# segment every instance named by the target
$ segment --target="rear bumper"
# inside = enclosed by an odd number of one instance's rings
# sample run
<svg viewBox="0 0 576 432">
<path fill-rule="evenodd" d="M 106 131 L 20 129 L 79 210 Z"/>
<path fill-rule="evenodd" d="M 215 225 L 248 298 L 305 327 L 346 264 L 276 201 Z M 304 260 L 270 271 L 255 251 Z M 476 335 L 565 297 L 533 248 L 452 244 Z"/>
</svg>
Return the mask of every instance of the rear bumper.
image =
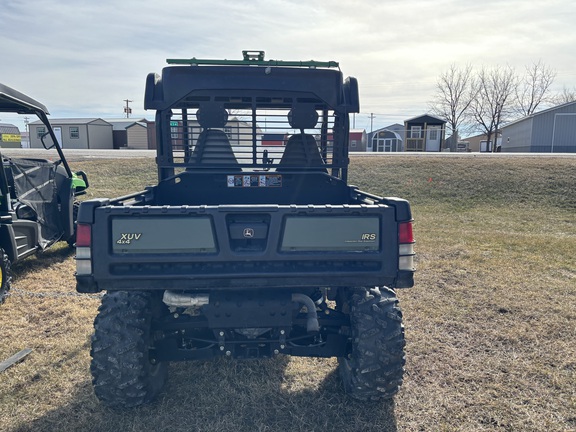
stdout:
<svg viewBox="0 0 576 432">
<path fill-rule="evenodd" d="M 384 279 L 366 275 L 357 275 L 346 275 L 287 277 L 255 277 L 206 279 L 165 277 L 143 279 L 129 278 L 101 280 L 97 282 L 95 278 L 91 275 L 76 276 L 77 284 L 76 288 L 79 293 L 95 293 L 105 290 L 200 290 L 204 289 L 241 290 L 257 288 L 293 288 L 323 286 L 328 287 L 373 286 L 385 286 L 399 288 L 413 287 L 413 275 L 408 275 L 401 279 L 388 278 Z"/>
</svg>

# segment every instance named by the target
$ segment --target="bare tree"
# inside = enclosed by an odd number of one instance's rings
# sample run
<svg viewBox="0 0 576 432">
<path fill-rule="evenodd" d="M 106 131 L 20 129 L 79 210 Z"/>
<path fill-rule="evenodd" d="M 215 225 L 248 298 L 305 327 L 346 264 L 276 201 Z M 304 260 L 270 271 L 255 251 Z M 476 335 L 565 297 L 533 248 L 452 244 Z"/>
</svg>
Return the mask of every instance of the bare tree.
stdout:
<svg viewBox="0 0 576 432">
<path fill-rule="evenodd" d="M 436 93 L 434 98 L 430 105 L 431 111 L 440 118 L 446 121 L 449 130 L 453 138 L 451 141 L 451 150 L 455 150 L 456 145 L 459 139 L 459 128 L 462 123 L 469 116 L 471 104 L 475 97 L 475 91 L 476 87 L 473 83 L 472 65 L 467 65 L 463 68 L 459 68 L 453 63 L 449 69 L 440 76 L 436 85 Z"/>
<path fill-rule="evenodd" d="M 576 101 L 576 87 L 572 88 L 574 89 L 569 89 L 568 87 L 564 86 L 562 92 L 554 96 L 553 99 L 554 104 L 559 105 L 567 103 Z"/>
<path fill-rule="evenodd" d="M 514 70 L 510 67 L 503 68 L 498 67 L 491 69 L 482 68 L 477 77 L 477 96 L 473 101 L 471 105 L 472 114 L 474 119 L 478 125 L 480 130 L 486 134 L 488 146 L 491 141 L 495 142 L 490 151 L 496 151 L 497 135 L 499 131 L 500 125 L 508 119 L 512 111 L 512 102 L 516 90 L 517 80 Z"/>
<path fill-rule="evenodd" d="M 519 82 L 515 92 L 517 107 L 516 106 L 517 113 L 523 116 L 528 116 L 534 113 L 539 106 L 548 102 L 552 102 L 550 95 L 550 88 L 556 76 L 556 72 L 547 66 L 540 60 L 526 67 L 526 72 Z"/>
</svg>

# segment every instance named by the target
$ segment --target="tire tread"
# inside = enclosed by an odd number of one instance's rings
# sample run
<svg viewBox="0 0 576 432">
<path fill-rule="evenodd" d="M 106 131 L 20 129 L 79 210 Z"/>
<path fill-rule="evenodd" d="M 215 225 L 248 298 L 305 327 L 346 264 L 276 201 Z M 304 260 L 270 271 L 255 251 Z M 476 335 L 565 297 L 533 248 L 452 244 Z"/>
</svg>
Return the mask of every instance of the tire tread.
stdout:
<svg viewBox="0 0 576 432">
<path fill-rule="evenodd" d="M 345 390 L 353 398 L 364 401 L 386 399 L 392 398 L 398 391 L 403 379 L 405 359 L 404 348 L 405 344 L 404 329 L 402 322 L 402 314 L 394 291 L 388 288 L 355 288 L 350 300 L 351 310 L 352 352 L 348 358 L 339 358 L 339 368 Z"/>
</svg>

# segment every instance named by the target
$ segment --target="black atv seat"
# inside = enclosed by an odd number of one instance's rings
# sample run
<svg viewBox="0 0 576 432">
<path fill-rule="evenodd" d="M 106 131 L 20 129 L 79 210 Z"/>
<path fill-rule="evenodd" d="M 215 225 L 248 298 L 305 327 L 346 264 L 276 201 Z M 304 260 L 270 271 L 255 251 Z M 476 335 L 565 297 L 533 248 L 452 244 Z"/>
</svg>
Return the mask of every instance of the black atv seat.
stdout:
<svg viewBox="0 0 576 432">
<path fill-rule="evenodd" d="M 288 141 L 278 167 L 276 171 L 283 172 L 306 168 L 307 170 L 311 168 L 315 171 L 326 172 L 326 168 L 323 168 L 324 162 L 321 156 L 316 140 L 312 135 L 302 133 L 291 136 Z"/>
<path fill-rule="evenodd" d="M 235 170 L 240 171 L 237 160 L 235 156 L 231 145 L 227 136 L 223 131 L 215 129 L 206 129 L 199 135 L 196 146 L 192 154 L 192 161 L 198 164 L 207 165 L 218 165 L 237 166 Z"/>
<path fill-rule="evenodd" d="M 288 114 L 288 120 L 291 127 L 300 130 L 300 134 L 294 134 L 289 138 L 287 143 L 277 171 L 282 172 L 299 170 L 312 168 L 313 171 L 327 172 L 323 166 L 324 162 L 314 136 L 305 133 L 304 129 L 312 129 L 316 127 L 318 120 L 318 115 L 313 105 L 307 104 L 295 104 Z"/>
<path fill-rule="evenodd" d="M 204 129 L 198 137 L 196 144 L 192 153 L 190 161 L 199 165 L 226 165 L 228 170 L 232 167 L 233 171 L 241 171 L 227 135 L 221 129 L 225 127 L 228 119 L 228 113 L 221 105 L 209 104 L 205 104 L 197 111 L 196 116 L 199 124 Z"/>
</svg>

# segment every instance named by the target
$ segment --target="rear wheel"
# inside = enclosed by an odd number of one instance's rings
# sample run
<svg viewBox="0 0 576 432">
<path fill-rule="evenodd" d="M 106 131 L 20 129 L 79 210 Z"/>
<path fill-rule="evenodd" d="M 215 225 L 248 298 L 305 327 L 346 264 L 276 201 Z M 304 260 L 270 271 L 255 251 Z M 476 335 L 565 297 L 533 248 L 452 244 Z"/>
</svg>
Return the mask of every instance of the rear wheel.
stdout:
<svg viewBox="0 0 576 432">
<path fill-rule="evenodd" d="M 350 312 L 352 345 L 350 356 L 339 358 L 339 369 L 345 391 L 351 396 L 360 400 L 375 400 L 391 398 L 397 393 L 402 382 L 404 370 L 405 358 L 404 350 L 405 342 L 401 311 L 394 291 L 386 287 L 369 289 L 363 288 L 355 288 L 347 303 Z"/>
<path fill-rule="evenodd" d="M 0 247 L 0 304 L 4 301 L 11 286 L 12 275 L 11 268 L 11 263 L 9 258 L 5 251 Z"/>
<path fill-rule="evenodd" d="M 156 293 L 117 291 L 107 293 L 104 297 L 94 324 L 95 332 L 92 338 L 91 357 L 92 355 L 91 369 L 95 394 L 105 404 L 112 407 L 132 407 L 150 402 L 156 398 L 164 386 L 167 376 L 168 363 L 154 361 L 149 354 L 149 350 L 153 343 L 153 336 L 151 332 L 152 319 L 165 314 L 166 308 Z"/>
</svg>

